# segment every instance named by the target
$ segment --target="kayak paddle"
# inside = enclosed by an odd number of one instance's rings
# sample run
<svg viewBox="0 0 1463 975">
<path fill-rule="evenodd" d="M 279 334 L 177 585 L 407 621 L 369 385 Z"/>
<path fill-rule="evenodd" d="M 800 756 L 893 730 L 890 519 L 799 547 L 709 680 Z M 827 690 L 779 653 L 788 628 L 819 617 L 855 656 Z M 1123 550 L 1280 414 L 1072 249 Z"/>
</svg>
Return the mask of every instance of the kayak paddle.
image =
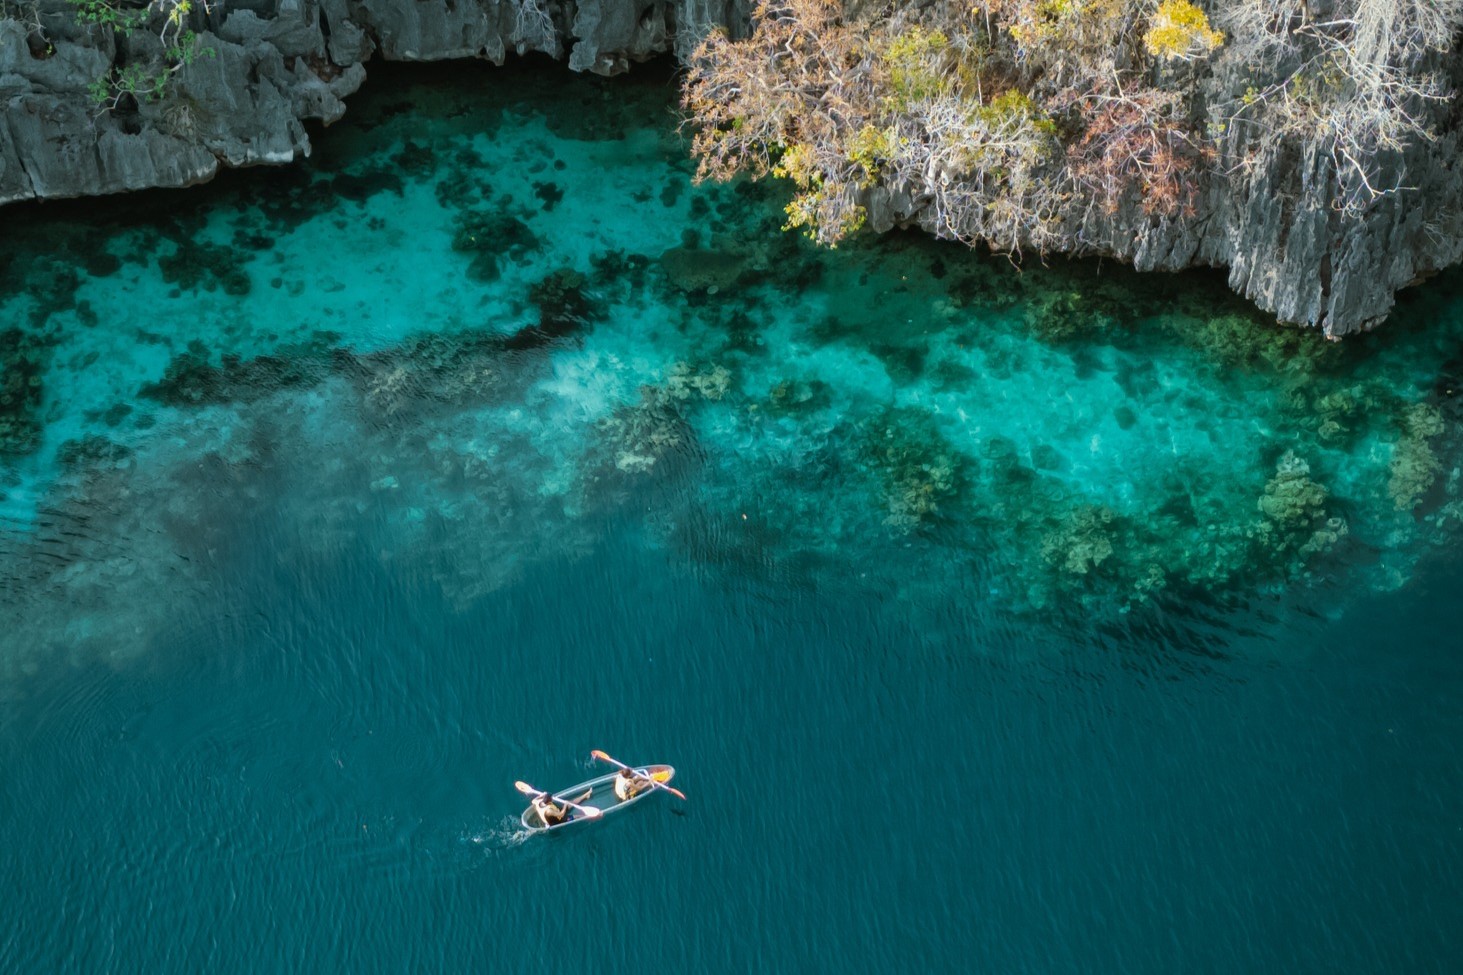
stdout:
<svg viewBox="0 0 1463 975">
<path fill-rule="evenodd" d="M 603 814 L 600 809 L 590 806 L 584 806 L 562 797 L 555 797 L 550 794 L 537 789 L 522 781 L 515 781 L 515 788 L 521 793 L 529 797 L 549 796 L 552 801 L 561 802 L 565 805 L 582 812 L 587 818 L 594 819 L 598 818 Z"/>
<path fill-rule="evenodd" d="M 638 777 L 648 780 L 652 786 L 666 790 L 681 799 L 686 801 L 686 796 L 680 791 L 655 779 L 653 775 L 642 775 L 636 770 L 613 758 L 603 751 L 597 749 L 592 751 L 592 756 L 596 758 L 630 771 Z"/>
</svg>

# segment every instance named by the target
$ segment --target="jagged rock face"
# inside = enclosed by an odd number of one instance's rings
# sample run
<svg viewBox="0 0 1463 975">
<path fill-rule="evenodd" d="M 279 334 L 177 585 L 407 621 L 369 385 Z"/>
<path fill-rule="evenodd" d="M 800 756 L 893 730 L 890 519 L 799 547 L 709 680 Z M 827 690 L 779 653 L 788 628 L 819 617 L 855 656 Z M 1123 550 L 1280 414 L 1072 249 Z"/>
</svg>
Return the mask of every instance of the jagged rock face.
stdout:
<svg viewBox="0 0 1463 975">
<path fill-rule="evenodd" d="M 738 37 L 747 31 L 752 0 L 255 0 L 214 3 L 201 37 L 213 54 L 181 69 L 167 97 L 120 114 L 98 110 L 87 87 L 128 51 L 118 51 L 111 32 L 75 26 L 62 0 L 43 0 L 38 6 L 50 49 L 38 50 L 33 29 L 16 20 L 0 20 L 0 203 L 186 185 L 210 179 L 220 167 L 287 162 L 311 151 L 302 119 L 336 120 L 346 110 L 343 99 L 363 84 L 367 59 L 428 60 L 472 57 L 501 63 L 508 53 L 539 52 L 568 61 L 570 69 L 612 75 L 659 53 L 687 57 L 707 31 L 719 25 Z M 1385 318 L 1397 290 L 1463 257 L 1463 167 L 1459 167 L 1459 110 L 1455 104 L 1436 141 L 1413 147 L 1406 160 L 1407 183 L 1414 190 L 1381 199 L 1360 219 L 1342 219 L 1325 195 L 1330 157 L 1309 146 L 1283 147 L 1249 166 L 1245 177 L 1210 178 L 1192 213 L 1170 218 L 1148 215 L 1136 204 L 1113 213 L 1075 212 L 1069 217 L 1083 253 L 1114 255 L 1144 270 L 1175 270 L 1198 265 L 1228 266 L 1231 286 L 1282 320 L 1318 325 L 1333 337 L 1371 327 Z M 877 192 L 869 207 L 872 227 L 919 222 L 935 233 L 917 188 Z M 1220 67 L 1204 84 L 1211 103 L 1233 98 L 1245 66 Z M 1239 159 L 1247 148 L 1236 144 L 1221 149 Z M 126 44 L 146 44 L 135 34 Z"/>
<path fill-rule="evenodd" d="M 1220 144 L 1217 172 L 1231 175 L 1209 177 L 1193 214 L 1155 221 L 1134 207 L 1104 221 L 1088 221 L 1082 232 L 1096 250 L 1128 260 L 1140 270 L 1176 270 L 1194 266 L 1228 266 L 1230 287 L 1282 320 L 1320 326 L 1332 338 L 1364 330 L 1381 323 L 1393 306 L 1395 292 L 1463 258 L 1463 171 L 1459 165 L 1463 119 L 1456 102 L 1438 116 L 1436 140 L 1412 145 L 1405 154 L 1379 158 L 1378 186 L 1403 186 L 1402 191 L 1376 199 L 1361 216 L 1344 214 L 1332 201 L 1335 160 L 1323 141 L 1281 145 L 1248 162 L 1244 158 L 1251 148 L 1234 129 Z M 1203 84 L 1205 99 L 1223 115 L 1245 85 L 1246 65 L 1224 57 Z"/>
<path fill-rule="evenodd" d="M 627 70 L 632 63 L 666 52 L 689 53 L 713 25 L 746 31 L 750 0 L 409 0 L 260 0 L 214 3 L 199 45 L 212 51 L 181 70 L 166 97 L 121 114 L 98 109 L 87 87 L 129 52 L 118 52 L 112 32 L 75 26 L 63 2 L 38 3 L 48 49 L 34 43 L 37 33 L 21 21 L 0 19 L 0 98 L 6 109 L 0 125 L 0 204 L 26 199 L 85 196 L 152 187 L 184 186 L 211 178 L 220 167 L 288 162 L 311 151 L 302 119 L 337 120 L 346 109 L 343 100 L 365 81 L 364 62 L 377 53 L 388 60 L 432 60 L 475 57 L 501 63 L 508 53 L 540 52 L 569 61 L 570 68 L 609 75 Z M 149 39 L 138 31 L 126 43 L 145 46 Z"/>
<path fill-rule="evenodd" d="M 1433 112 L 1434 138 L 1377 158 L 1376 186 L 1399 188 L 1374 200 L 1361 214 L 1343 212 L 1334 201 L 1336 161 L 1324 140 L 1285 142 L 1260 149 L 1235 126 L 1216 145 L 1217 159 L 1204 173 L 1192 210 L 1167 217 L 1145 213 L 1140 200 L 1132 199 L 1113 213 L 1075 205 L 1067 215 L 1061 236 L 1080 242 L 1073 253 L 1117 257 L 1143 271 L 1174 271 L 1197 266 L 1228 267 L 1230 286 L 1281 321 L 1317 326 L 1333 339 L 1379 325 L 1393 308 L 1395 292 L 1463 259 L 1463 103 L 1456 98 Z M 1200 80 L 1197 102 L 1208 105 L 1211 120 L 1238 114 L 1238 101 L 1250 82 L 1251 69 L 1238 54 L 1224 51 Z M 875 193 L 870 206 L 869 224 L 877 230 L 912 222 L 939 236 L 945 231 L 922 204 L 927 194 L 909 187 Z M 1452 74 L 1452 88 L 1463 91 L 1463 56 L 1439 57 L 1435 71 Z"/>
</svg>

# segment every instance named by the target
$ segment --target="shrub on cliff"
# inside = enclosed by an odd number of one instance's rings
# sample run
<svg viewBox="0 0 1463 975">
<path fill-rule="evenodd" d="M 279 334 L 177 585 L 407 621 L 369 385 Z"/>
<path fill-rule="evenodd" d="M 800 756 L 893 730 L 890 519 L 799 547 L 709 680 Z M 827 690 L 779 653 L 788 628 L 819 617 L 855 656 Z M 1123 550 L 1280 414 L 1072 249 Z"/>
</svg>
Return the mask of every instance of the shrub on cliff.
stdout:
<svg viewBox="0 0 1463 975">
<path fill-rule="evenodd" d="M 786 224 L 831 245 L 863 225 L 867 192 L 877 184 L 924 193 L 942 232 L 967 240 L 982 239 L 1004 249 L 1066 245 L 1060 221 L 1074 194 L 1083 193 L 1113 211 L 1128 194 L 1138 194 L 1147 213 L 1173 213 L 1186 205 L 1192 195 L 1191 174 L 1204 146 L 1184 116 L 1182 98 L 1148 84 L 1135 54 L 1118 63 L 1134 14 L 1122 0 L 998 0 L 973 6 L 900 9 L 865 20 L 847 15 L 838 0 L 760 0 L 753 36 L 738 42 L 714 33 L 694 56 L 683 101 L 697 130 L 694 143 L 701 178 L 725 179 L 742 172 L 788 178 L 795 186 Z M 1218 35 L 1191 4 L 1165 2 L 1154 50 L 1189 58 L 1218 43 Z"/>
<path fill-rule="evenodd" d="M 1321 5 L 1312 0 L 1224 0 L 1216 5 L 1216 18 L 1234 39 L 1235 56 L 1247 65 L 1253 82 L 1224 123 L 1241 129 L 1250 148 L 1238 163 L 1253 166 L 1285 141 L 1316 146 L 1331 158 L 1332 206 L 1354 215 L 1363 211 L 1378 198 L 1407 190 L 1406 175 L 1395 156 L 1417 141 L 1432 139 L 1434 111 L 1444 109 L 1453 94 L 1438 69 L 1438 55 L 1451 49 L 1463 24 L 1463 0 L 1339 0 Z"/>
<path fill-rule="evenodd" d="M 1384 195 L 1405 190 L 1398 159 L 1386 159 L 1393 183 L 1381 180 L 1382 157 L 1429 135 L 1429 120 L 1447 90 L 1428 66 L 1463 24 L 1463 0 L 1339 0 L 1323 5 L 1295 0 L 1213 0 L 1214 21 L 1192 0 L 984 0 L 971 4 L 933 3 L 872 8 L 836 0 L 758 0 L 752 35 L 738 41 L 713 33 L 694 55 L 683 91 L 702 180 L 773 174 L 793 182 L 787 224 L 830 246 L 864 225 L 872 192 L 887 189 L 901 218 L 919 213 L 939 234 L 1002 248 L 1080 249 L 1086 214 L 1129 208 L 1150 216 L 1181 219 L 1193 213 L 1200 183 L 1207 179 L 1244 179 L 1251 168 L 1285 150 L 1308 144 L 1331 156 L 1331 166 L 1315 177 L 1337 211 L 1356 214 Z M 1228 53 L 1228 76 L 1241 72 L 1252 81 L 1246 94 L 1203 88 L 1207 61 Z"/>
<path fill-rule="evenodd" d="M 210 56 L 215 52 L 201 44 L 193 25 L 194 19 L 211 11 L 210 0 L 65 0 L 73 22 L 88 30 L 121 38 L 147 38 L 146 42 L 126 45 L 126 58 L 120 57 L 107 73 L 97 78 L 88 89 L 93 102 L 102 109 L 114 110 L 130 102 L 154 101 L 163 96 L 173 76 L 200 57 Z M 36 10 L 33 22 L 43 34 L 45 22 L 39 3 L 23 4 L 15 2 L 14 6 L 29 6 Z"/>
</svg>

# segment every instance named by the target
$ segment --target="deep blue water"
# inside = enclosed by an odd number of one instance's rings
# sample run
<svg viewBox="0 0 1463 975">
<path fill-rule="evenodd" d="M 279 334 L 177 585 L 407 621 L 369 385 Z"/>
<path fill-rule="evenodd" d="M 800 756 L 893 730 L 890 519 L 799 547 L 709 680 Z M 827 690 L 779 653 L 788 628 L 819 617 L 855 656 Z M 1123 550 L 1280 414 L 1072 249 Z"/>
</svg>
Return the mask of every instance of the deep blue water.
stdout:
<svg viewBox="0 0 1463 975">
<path fill-rule="evenodd" d="M 1263 972 L 1450 972 L 1463 926 L 1460 884 L 1463 662 L 1457 653 L 1459 565 L 1440 567 L 1425 590 L 1364 602 L 1338 622 L 1293 622 L 1266 638 L 1290 645 L 1285 664 L 1187 655 L 1149 660 L 1142 647 L 1094 639 L 1042 647 L 1018 630 L 992 624 L 957 590 L 947 594 L 944 635 L 921 631 L 902 604 L 723 584 L 619 527 L 585 560 L 546 564 L 462 614 L 445 604 L 426 579 L 384 571 L 367 550 L 283 572 L 275 555 L 283 528 L 266 517 L 248 525 L 220 618 L 178 620 L 177 635 L 141 668 L 67 672 L 6 713 L 0 739 L 8 917 L 1 946 L 8 971 L 628 970 L 643 953 L 670 969 L 713 970 Z M 572 836 L 515 838 L 515 777 L 558 788 L 582 777 L 593 747 L 633 760 L 675 762 L 688 803 L 660 797 Z"/>
<path fill-rule="evenodd" d="M 905 235 L 820 254 L 776 233 L 781 199 L 766 187 L 691 188 L 664 78 L 577 79 L 516 69 L 386 75 L 295 171 L 237 175 L 190 193 L 15 211 L 0 244 L 0 670 L 0 972 L 28 972 L 835 971 L 1422 973 L 1455 971 L 1463 946 L 1463 546 L 1463 417 L 1452 397 L 1463 359 L 1463 305 L 1456 277 L 1419 288 L 1380 335 L 1338 349 L 1255 318 L 1205 275 L 1144 278 L 1094 264 L 1024 270 Z M 594 747 L 632 762 L 672 762 L 688 802 L 660 796 L 569 835 L 526 837 L 514 779 L 556 789 L 592 776 Z"/>
</svg>

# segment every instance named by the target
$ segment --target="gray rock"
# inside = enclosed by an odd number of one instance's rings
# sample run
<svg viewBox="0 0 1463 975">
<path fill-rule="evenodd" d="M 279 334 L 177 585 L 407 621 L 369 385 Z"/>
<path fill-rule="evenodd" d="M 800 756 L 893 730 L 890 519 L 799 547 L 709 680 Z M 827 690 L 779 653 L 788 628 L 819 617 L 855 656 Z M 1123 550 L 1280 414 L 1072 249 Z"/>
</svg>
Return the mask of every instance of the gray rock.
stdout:
<svg viewBox="0 0 1463 975">
<path fill-rule="evenodd" d="M 607 76 L 628 70 L 631 61 L 641 61 L 671 48 L 669 41 L 673 31 L 670 4 L 658 1 L 644 5 L 628 4 L 620 0 L 581 0 L 577 7 L 571 30 L 577 40 L 570 53 L 569 66 L 572 70 L 591 71 Z"/>
<path fill-rule="evenodd" d="M 75 25 L 61 0 L 39 0 L 53 54 L 34 56 L 25 24 L 0 18 L 0 202 L 98 194 L 156 186 L 182 186 L 208 179 L 221 167 L 286 162 L 311 151 L 302 119 L 337 120 L 345 110 L 344 100 L 364 83 L 368 58 L 424 60 L 471 57 L 501 63 L 509 52 L 540 52 L 568 60 L 570 69 L 613 75 L 662 52 L 687 59 L 710 30 L 721 28 L 738 38 L 749 31 L 751 0 L 249 0 L 217 5 L 195 24 L 211 53 L 179 72 L 163 98 L 117 118 L 92 103 L 87 89 L 122 56 L 133 59 L 157 52 L 157 40 L 139 32 L 114 51 L 111 33 Z M 1319 146 L 1271 152 L 1236 178 L 1210 179 L 1189 215 L 1153 217 L 1134 199 L 1114 213 L 1072 213 L 1067 227 L 1077 253 L 1113 255 L 1149 272 L 1198 266 L 1228 266 L 1231 287 L 1281 319 L 1318 325 L 1334 336 L 1370 327 L 1385 318 L 1397 290 L 1463 258 L 1463 179 L 1457 119 L 1451 119 L 1436 142 L 1412 148 L 1405 159 L 1411 190 L 1378 200 L 1360 220 L 1341 220 L 1326 195 L 1333 161 Z M 926 209 L 926 187 L 876 188 L 868 200 L 870 226 L 878 230 L 912 223 L 941 233 Z M 1244 91 L 1249 66 L 1221 59 L 1203 83 L 1211 103 L 1233 102 Z M 1247 147 L 1232 133 L 1220 150 L 1226 161 L 1242 160 Z"/>
</svg>

